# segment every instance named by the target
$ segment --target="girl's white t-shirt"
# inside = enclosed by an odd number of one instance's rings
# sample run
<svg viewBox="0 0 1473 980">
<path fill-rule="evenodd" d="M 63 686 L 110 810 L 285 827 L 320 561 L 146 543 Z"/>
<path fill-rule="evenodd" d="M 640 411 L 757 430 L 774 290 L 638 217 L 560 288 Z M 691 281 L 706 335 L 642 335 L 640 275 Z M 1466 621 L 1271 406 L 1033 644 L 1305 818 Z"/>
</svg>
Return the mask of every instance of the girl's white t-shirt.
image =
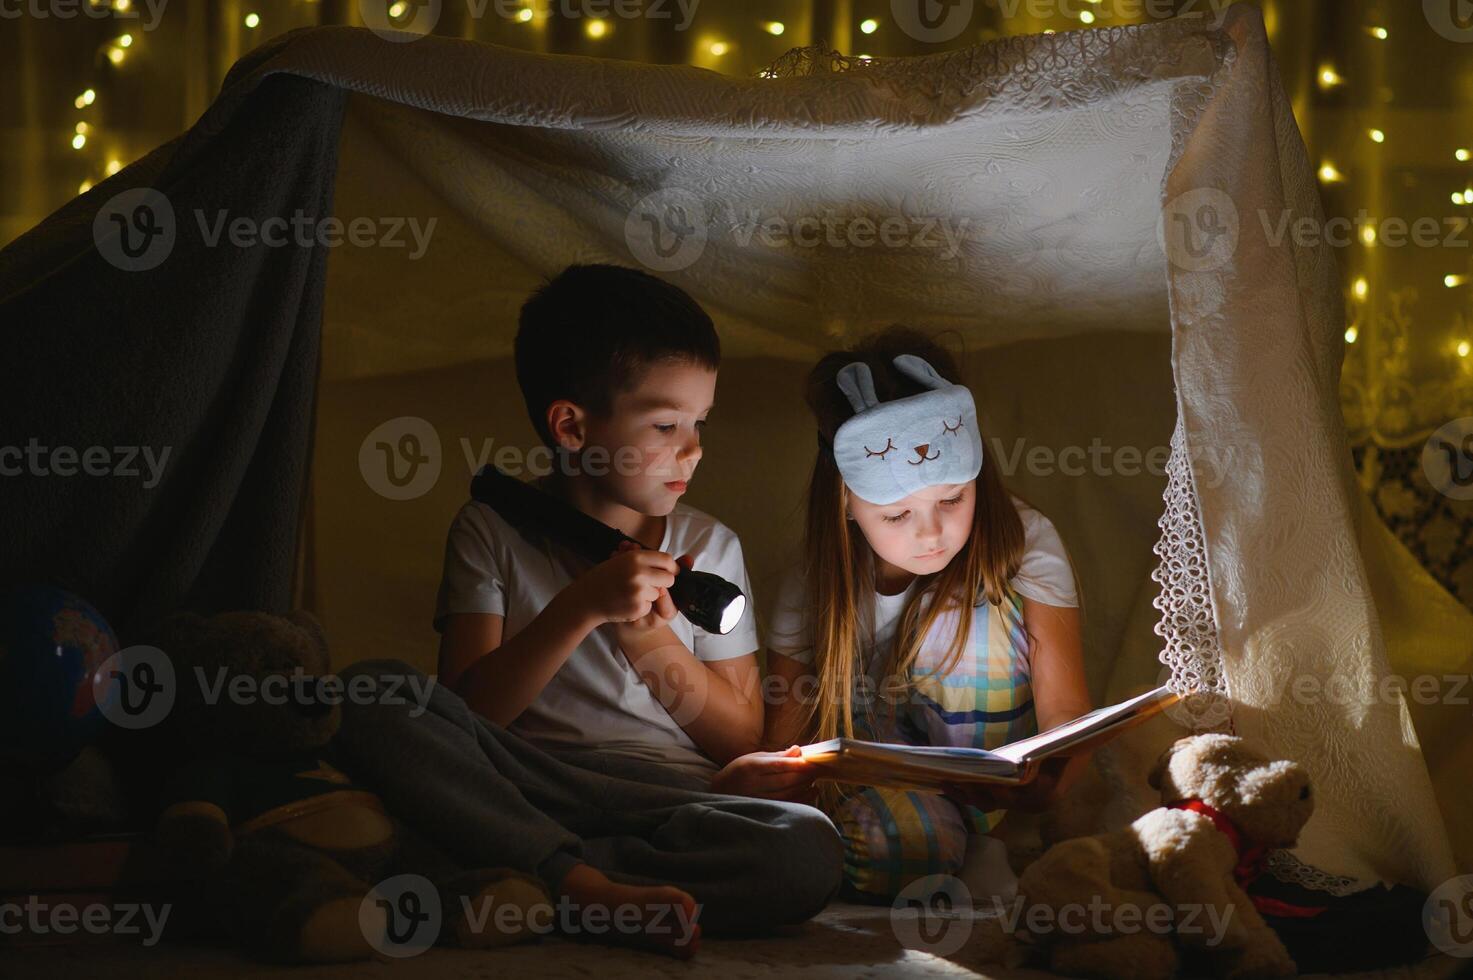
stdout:
<svg viewBox="0 0 1473 980">
<path fill-rule="evenodd" d="M 1072 569 L 1059 534 L 1049 519 L 1017 497 L 1012 496 L 1025 530 L 1025 547 L 1019 570 L 1009 584 L 1020 596 L 1052 606 L 1078 607 L 1078 600 Z M 780 589 L 767 631 L 767 648 L 774 652 L 806 664 L 813 662 L 812 620 L 807 609 L 808 595 L 804 572 L 801 566 L 789 571 Z M 874 594 L 873 641 L 867 645 L 869 649 L 886 649 L 905 605 L 919 584 L 917 578 L 901 593 L 893 595 Z"/>
</svg>

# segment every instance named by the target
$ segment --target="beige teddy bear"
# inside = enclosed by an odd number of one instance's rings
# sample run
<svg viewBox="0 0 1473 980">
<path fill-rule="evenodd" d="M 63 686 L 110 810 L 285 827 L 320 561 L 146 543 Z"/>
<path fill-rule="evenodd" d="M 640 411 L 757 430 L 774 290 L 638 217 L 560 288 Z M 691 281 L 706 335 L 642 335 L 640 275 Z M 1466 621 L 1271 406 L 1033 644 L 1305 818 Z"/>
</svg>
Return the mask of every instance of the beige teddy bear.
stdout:
<svg viewBox="0 0 1473 980">
<path fill-rule="evenodd" d="M 1266 923 L 1242 887 L 1260 871 L 1270 849 L 1293 846 L 1314 805 L 1308 774 L 1294 762 L 1267 759 L 1234 735 L 1206 734 L 1179 739 L 1161 756 L 1148 777 L 1152 787 L 1160 790 L 1163 805 L 1115 832 L 1061 841 L 1025 870 L 1020 879 L 1024 913 L 1017 930 L 1047 952 L 1050 969 L 1060 974 L 1127 980 L 1171 977 L 1178 969 L 1181 951 L 1200 958 L 1223 977 L 1277 977 L 1295 974 L 1295 965 L 1278 936 Z"/>
</svg>

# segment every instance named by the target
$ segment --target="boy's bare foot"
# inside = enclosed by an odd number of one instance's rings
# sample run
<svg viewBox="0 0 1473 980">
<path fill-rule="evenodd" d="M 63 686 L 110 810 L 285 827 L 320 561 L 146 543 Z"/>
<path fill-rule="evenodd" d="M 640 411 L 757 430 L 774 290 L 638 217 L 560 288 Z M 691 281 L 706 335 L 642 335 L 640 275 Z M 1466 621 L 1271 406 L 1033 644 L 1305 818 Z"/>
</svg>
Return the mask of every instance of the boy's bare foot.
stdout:
<svg viewBox="0 0 1473 980">
<path fill-rule="evenodd" d="M 700 928 L 696 920 L 698 908 L 691 895 L 674 886 L 632 886 L 614 882 L 589 864 L 579 864 L 568 871 L 561 882 L 560 904 L 572 906 L 567 910 L 559 909 L 560 926 L 564 918 L 573 926 L 569 937 L 646 949 L 685 959 L 694 956 L 699 946 Z"/>
</svg>

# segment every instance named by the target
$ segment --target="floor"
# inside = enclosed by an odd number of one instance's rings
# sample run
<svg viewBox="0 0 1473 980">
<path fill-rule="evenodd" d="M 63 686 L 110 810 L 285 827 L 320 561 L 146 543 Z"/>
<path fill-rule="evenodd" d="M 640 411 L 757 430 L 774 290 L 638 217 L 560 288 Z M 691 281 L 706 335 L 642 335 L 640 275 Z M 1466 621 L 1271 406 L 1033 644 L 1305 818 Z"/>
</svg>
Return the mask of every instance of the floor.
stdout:
<svg viewBox="0 0 1473 980">
<path fill-rule="evenodd" d="M 416 980 L 492 980 L 499 977 L 536 978 L 596 977 L 602 980 L 629 978 L 727 978 L 741 980 L 794 976 L 809 978 L 1043 978 L 1050 975 L 1035 970 L 1009 969 L 986 963 L 986 925 L 971 933 L 971 924 L 959 919 L 927 934 L 917 930 L 914 919 L 891 918 L 891 908 L 837 903 L 789 935 L 756 939 L 705 939 L 695 960 L 682 962 L 651 954 L 552 939 L 485 953 L 438 948 L 412 958 L 326 967 L 293 967 L 288 971 L 292 980 Z M 145 980 L 174 975 L 217 978 L 261 977 L 263 967 L 227 951 L 193 947 L 146 948 L 120 944 L 6 950 L 0 957 L 0 978 L 43 978 L 53 980 Z M 1459 974 L 1471 961 L 1435 956 L 1410 969 L 1357 976 L 1404 980 L 1447 980 Z M 906 948 L 899 936 L 908 936 L 910 946 L 931 948 Z"/>
</svg>

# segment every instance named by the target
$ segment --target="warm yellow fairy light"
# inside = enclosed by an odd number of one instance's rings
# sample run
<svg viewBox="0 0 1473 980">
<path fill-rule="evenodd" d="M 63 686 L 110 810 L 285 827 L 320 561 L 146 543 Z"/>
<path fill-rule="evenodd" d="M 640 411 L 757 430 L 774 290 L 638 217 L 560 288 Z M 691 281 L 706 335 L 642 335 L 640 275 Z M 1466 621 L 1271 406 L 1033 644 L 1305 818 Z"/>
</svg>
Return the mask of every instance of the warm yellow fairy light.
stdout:
<svg viewBox="0 0 1473 980">
<path fill-rule="evenodd" d="M 110 47 L 107 52 L 107 56 L 114 65 L 119 65 L 124 61 L 125 53 L 121 48 L 115 47 Z"/>
<path fill-rule="evenodd" d="M 869 18 L 862 21 L 859 26 L 861 32 L 865 34 L 871 34 L 875 33 L 879 25 L 879 21 L 873 18 Z"/>
<path fill-rule="evenodd" d="M 1452 202 L 1457 205 L 1462 205 L 1466 203 L 1463 193 L 1459 191 L 1454 191 L 1451 196 Z"/>
<path fill-rule="evenodd" d="M 780 21 L 768 21 L 763 26 L 765 31 L 775 36 L 782 35 L 785 30 L 785 24 Z"/>
<path fill-rule="evenodd" d="M 121 162 L 116 159 L 110 159 L 107 163 L 105 169 L 106 175 L 111 176 L 117 173 L 121 168 Z"/>
<path fill-rule="evenodd" d="M 90 88 L 83 91 L 74 101 L 75 107 L 79 109 L 92 105 L 95 100 L 96 96 L 95 90 Z"/>
<path fill-rule="evenodd" d="M 131 0 L 114 0 L 112 6 L 114 11 L 121 12 L 127 12 L 131 7 Z"/>
<path fill-rule="evenodd" d="M 597 39 L 606 36 L 609 30 L 609 26 L 605 20 L 600 18 L 589 18 L 585 24 L 585 33 L 591 38 Z"/>
<path fill-rule="evenodd" d="M 133 39 L 131 34 L 125 33 L 118 38 L 116 42 L 117 46 L 121 48 L 127 48 L 131 46 Z"/>
<path fill-rule="evenodd" d="M 1385 142 L 1386 136 L 1383 130 L 1377 128 L 1373 128 L 1368 131 L 1369 138 L 1374 142 L 1379 144 Z"/>
<path fill-rule="evenodd" d="M 1473 351 L 1473 346 L 1466 340 L 1459 342 L 1456 348 L 1457 355 L 1461 358 L 1467 358 Z"/>
<path fill-rule="evenodd" d="M 1386 40 L 1389 36 L 1389 31 L 1384 27 L 1378 26 L 1368 27 L 1368 33 L 1373 37 L 1380 40 Z"/>
<path fill-rule="evenodd" d="M 1467 148 L 1460 148 L 1455 151 L 1455 158 L 1461 162 L 1468 162 L 1473 156 Z"/>
<path fill-rule="evenodd" d="M 708 48 L 711 54 L 718 57 L 725 55 L 729 50 L 729 43 L 722 41 L 711 42 Z"/>
<path fill-rule="evenodd" d="M 1343 180 L 1343 176 L 1332 163 L 1325 161 L 1318 171 L 1318 175 L 1321 181 L 1328 183 L 1334 183 Z"/>
<path fill-rule="evenodd" d="M 1325 89 L 1332 88 L 1342 83 L 1343 79 L 1333 67 L 1329 66 L 1324 66 L 1319 73 L 1319 82 L 1321 87 Z"/>
<path fill-rule="evenodd" d="M 1350 326 L 1345 330 L 1344 335 L 1345 340 L 1347 343 L 1354 344 L 1358 337 L 1358 329 L 1354 326 Z"/>
<path fill-rule="evenodd" d="M 74 133 L 81 134 L 87 134 L 91 129 L 85 121 L 79 121 L 75 126 Z"/>
<path fill-rule="evenodd" d="M 396 20 L 402 17 L 407 10 L 407 4 L 401 0 L 397 0 L 389 6 L 387 11 L 390 19 Z"/>
<path fill-rule="evenodd" d="M 1093 24 L 1096 18 L 1094 14 L 1088 10 L 1084 10 L 1079 13 L 1079 20 L 1085 24 Z"/>
<path fill-rule="evenodd" d="M 260 22 L 260 18 L 258 14 L 254 12 L 249 12 L 244 19 L 244 23 L 247 28 L 253 29 L 259 26 Z"/>
<path fill-rule="evenodd" d="M 1464 284 L 1468 281 L 1468 277 L 1464 275 L 1452 274 L 1444 276 L 1444 285 L 1448 288 L 1455 288 Z"/>
<path fill-rule="evenodd" d="M 1368 246 L 1374 246 L 1377 242 L 1377 233 L 1374 225 L 1367 225 L 1362 229 L 1361 236 L 1362 243 Z"/>
<path fill-rule="evenodd" d="M 515 18 L 518 22 L 526 23 L 532 20 L 534 16 L 533 10 L 529 8 L 523 8 L 516 13 Z"/>
<path fill-rule="evenodd" d="M 1354 295 L 1358 299 L 1365 299 L 1368 294 L 1368 281 L 1363 277 L 1359 277 L 1354 281 L 1353 288 Z"/>
<path fill-rule="evenodd" d="M 71 143 L 73 149 L 78 150 L 82 149 L 85 146 L 87 139 L 85 135 L 79 133 L 73 136 Z"/>
</svg>

